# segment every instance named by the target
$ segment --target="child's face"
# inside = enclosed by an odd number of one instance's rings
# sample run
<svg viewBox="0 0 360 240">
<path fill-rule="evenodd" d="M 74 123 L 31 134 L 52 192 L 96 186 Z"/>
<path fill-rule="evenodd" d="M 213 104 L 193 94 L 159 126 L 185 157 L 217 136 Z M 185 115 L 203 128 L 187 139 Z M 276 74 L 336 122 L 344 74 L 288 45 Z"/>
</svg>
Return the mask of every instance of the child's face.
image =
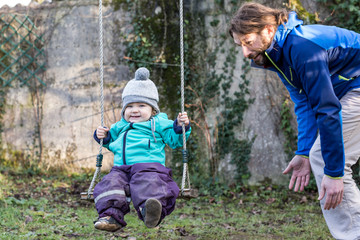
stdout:
<svg viewBox="0 0 360 240">
<path fill-rule="evenodd" d="M 152 115 L 152 107 L 149 105 L 145 103 L 132 103 L 128 104 L 124 112 L 125 121 L 135 123 L 139 122 L 143 122 L 149 120 Z"/>
</svg>

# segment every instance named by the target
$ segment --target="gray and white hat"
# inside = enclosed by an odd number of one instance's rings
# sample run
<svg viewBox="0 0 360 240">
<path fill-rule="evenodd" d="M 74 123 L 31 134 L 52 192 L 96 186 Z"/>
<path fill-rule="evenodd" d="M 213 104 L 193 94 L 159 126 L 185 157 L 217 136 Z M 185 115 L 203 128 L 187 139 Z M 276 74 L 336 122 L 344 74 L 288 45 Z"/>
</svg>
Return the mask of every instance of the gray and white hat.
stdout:
<svg viewBox="0 0 360 240">
<path fill-rule="evenodd" d="M 148 69 L 144 67 L 140 67 L 142 68 L 137 69 L 135 73 L 135 78 L 129 81 L 125 87 L 122 94 L 122 101 L 123 105 L 121 113 L 122 118 L 124 118 L 124 111 L 128 104 L 136 102 L 143 102 L 148 104 L 154 108 L 157 115 L 160 111 L 158 105 L 159 97 L 157 88 L 153 81 L 150 80 L 149 77 L 150 74 Z"/>
</svg>

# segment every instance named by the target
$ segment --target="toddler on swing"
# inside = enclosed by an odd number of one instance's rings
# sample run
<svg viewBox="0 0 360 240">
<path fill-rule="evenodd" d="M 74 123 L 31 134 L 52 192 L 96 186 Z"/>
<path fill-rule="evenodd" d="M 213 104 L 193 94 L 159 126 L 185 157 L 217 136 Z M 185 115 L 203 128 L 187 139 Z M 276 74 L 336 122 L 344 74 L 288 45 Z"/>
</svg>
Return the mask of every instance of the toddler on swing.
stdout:
<svg viewBox="0 0 360 240">
<path fill-rule="evenodd" d="M 165 167 L 165 144 L 174 149 L 183 145 L 182 124 L 185 123 L 186 139 L 191 133 L 190 123 L 186 112 L 179 113 L 175 121 L 169 120 L 166 114 L 160 112 L 158 105 L 159 98 L 156 86 L 149 78 L 149 71 L 145 68 L 139 68 L 135 74 L 135 79 L 129 81 L 123 90 L 122 99 L 123 107 L 121 113 L 121 120 L 112 125 L 110 129 L 102 126 L 97 127 L 93 137 L 98 143 L 103 138 L 103 145 L 114 153 L 114 165 L 110 172 L 94 188 L 94 199 L 99 218 L 93 225 L 96 229 L 114 232 L 125 226 L 124 215 L 130 211 L 128 199 L 130 196 L 139 218 L 143 221 L 148 228 L 153 228 L 160 224 L 163 218 L 168 215 L 174 210 L 179 191 L 177 184 L 173 181 L 171 169 Z"/>
</svg>

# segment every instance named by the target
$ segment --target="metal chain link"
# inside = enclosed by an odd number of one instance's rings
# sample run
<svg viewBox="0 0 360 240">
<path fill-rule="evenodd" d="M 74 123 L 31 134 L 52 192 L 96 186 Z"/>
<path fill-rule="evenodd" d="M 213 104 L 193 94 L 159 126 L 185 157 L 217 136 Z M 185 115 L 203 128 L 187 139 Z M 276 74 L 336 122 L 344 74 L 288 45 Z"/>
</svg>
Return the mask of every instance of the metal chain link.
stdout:
<svg viewBox="0 0 360 240">
<path fill-rule="evenodd" d="M 100 64 L 99 68 L 100 74 L 100 95 L 101 115 L 101 126 L 104 126 L 104 107 L 103 80 L 103 33 L 102 12 L 102 0 L 99 0 L 99 44 Z M 98 175 L 101 169 L 101 163 L 102 162 L 98 163 L 100 155 L 102 160 L 103 139 L 100 139 L 99 155 L 98 156 L 96 168 L 92 181 L 88 190 L 88 198 L 90 198 L 91 193 Z"/>
</svg>

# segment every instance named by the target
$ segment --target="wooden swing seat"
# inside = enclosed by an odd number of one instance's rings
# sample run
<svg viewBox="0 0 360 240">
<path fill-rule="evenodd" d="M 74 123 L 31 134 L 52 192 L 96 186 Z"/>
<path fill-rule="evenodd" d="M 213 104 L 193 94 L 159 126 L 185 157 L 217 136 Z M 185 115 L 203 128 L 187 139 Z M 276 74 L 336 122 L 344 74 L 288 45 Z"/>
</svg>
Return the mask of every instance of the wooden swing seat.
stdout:
<svg viewBox="0 0 360 240">
<path fill-rule="evenodd" d="M 181 191 L 178 197 L 180 199 L 184 199 L 189 200 L 187 199 L 197 198 L 199 196 L 198 191 L 197 189 L 183 189 L 185 190 Z"/>
<path fill-rule="evenodd" d="M 85 200 L 92 201 L 94 200 L 93 192 L 90 192 L 89 197 L 88 196 L 88 192 L 81 192 L 80 196 L 81 194 L 81 200 Z"/>
<path fill-rule="evenodd" d="M 181 199 L 188 199 L 197 198 L 199 194 L 197 189 L 185 189 L 179 194 L 178 198 Z M 94 201 L 93 191 L 92 193 L 91 191 L 89 195 L 88 192 L 82 192 L 80 193 L 81 197 L 81 200 Z"/>
</svg>

